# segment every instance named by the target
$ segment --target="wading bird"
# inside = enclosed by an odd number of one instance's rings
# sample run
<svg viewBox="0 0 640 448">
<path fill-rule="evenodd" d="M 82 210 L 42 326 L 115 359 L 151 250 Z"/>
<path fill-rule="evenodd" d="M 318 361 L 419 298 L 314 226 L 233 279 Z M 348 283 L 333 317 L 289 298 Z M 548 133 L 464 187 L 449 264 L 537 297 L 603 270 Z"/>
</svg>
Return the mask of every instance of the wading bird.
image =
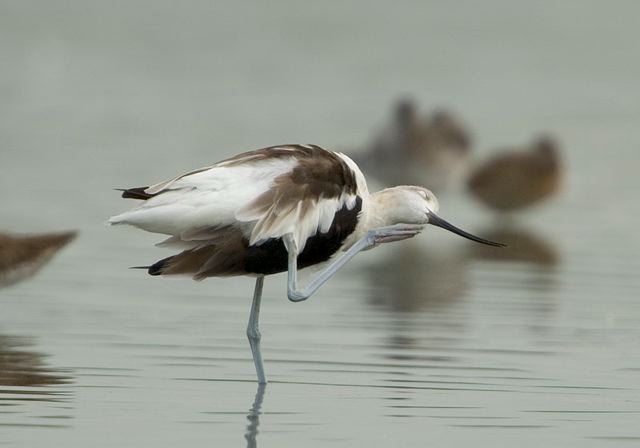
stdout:
<svg viewBox="0 0 640 448">
<path fill-rule="evenodd" d="M 33 275 L 42 267 L 61 249 L 73 240 L 77 234 L 74 230 L 69 232 L 31 235 L 16 235 L 0 234 L 0 287 L 12 285 Z"/>
<path fill-rule="evenodd" d="M 312 145 L 283 145 L 247 152 L 155 185 L 124 190 L 122 197 L 143 200 L 138 207 L 111 218 L 109 224 L 128 224 L 150 232 L 169 235 L 159 246 L 179 248 L 183 251 L 146 267 L 151 275 L 188 274 L 198 281 L 208 277 L 244 275 L 256 276 L 256 282 L 247 331 L 259 382 L 266 383 L 260 347 L 258 322 L 264 275 L 288 271 L 288 299 L 296 303 L 305 300 L 360 251 L 372 248 L 379 244 L 411 238 L 420 232 L 425 224 L 433 224 L 480 243 L 501 246 L 462 231 L 436 215 L 439 205 L 435 196 L 425 188 L 413 186 L 400 186 L 369 194 L 364 176 L 355 163 L 347 156 Z M 302 289 L 298 284 L 298 269 L 325 262 L 338 253 L 342 253 Z"/>
<path fill-rule="evenodd" d="M 360 167 L 386 185 L 394 185 L 407 182 L 411 184 L 424 185 L 435 191 L 443 191 L 459 183 L 467 176 L 472 148 L 472 137 L 470 132 L 461 120 L 451 112 L 444 109 L 437 109 L 427 114 L 421 114 L 415 102 L 404 98 L 396 104 L 391 122 L 373 137 L 366 151 L 353 154 Z"/>
<path fill-rule="evenodd" d="M 527 147 L 523 149 L 507 150 L 501 152 L 477 168 L 470 177 L 466 185 L 473 195 L 487 206 L 501 212 L 508 212 L 524 208 L 535 204 L 555 194 L 560 188 L 562 177 L 562 168 L 557 141 L 547 136 L 542 136 L 535 140 Z"/>
</svg>

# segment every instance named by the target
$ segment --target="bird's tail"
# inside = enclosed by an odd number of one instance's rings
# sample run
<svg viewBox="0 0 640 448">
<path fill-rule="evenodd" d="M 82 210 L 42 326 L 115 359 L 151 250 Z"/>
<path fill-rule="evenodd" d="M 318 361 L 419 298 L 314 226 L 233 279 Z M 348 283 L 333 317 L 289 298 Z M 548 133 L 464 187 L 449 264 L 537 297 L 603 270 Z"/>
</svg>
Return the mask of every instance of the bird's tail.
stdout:
<svg viewBox="0 0 640 448">
<path fill-rule="evenodd" d="M 118 191 L 122 191 L 122 198 L 126 198 L 143 200 L 147 200 L 156 195 L 157 194 L 149 194 L 144 191 L 150 187 L 134 187 L 136 188 L 122 189 L 115 189 Z"/>
<path fill-rule="evenodd" d="M 172 256 L 165 258 L 158 261 L 152 265 L 147 267 L 149 275 L 156 276 L 164 274 L 165 272 L 169 270 L 172 260 L 177 256 Z"/>
<path fill-rule="evenodd" d="M 148 267 L 148 273 L 153 276 L 166 275 L 191 275 L 197 280 L 202 280 L 204 277 L 197 275 L 201 269 L 212 256 L 215 251 L 215 246 L 207 246 L 202 248 L 186 250 L 178 254 L 160 260 Z"/>
</svg>

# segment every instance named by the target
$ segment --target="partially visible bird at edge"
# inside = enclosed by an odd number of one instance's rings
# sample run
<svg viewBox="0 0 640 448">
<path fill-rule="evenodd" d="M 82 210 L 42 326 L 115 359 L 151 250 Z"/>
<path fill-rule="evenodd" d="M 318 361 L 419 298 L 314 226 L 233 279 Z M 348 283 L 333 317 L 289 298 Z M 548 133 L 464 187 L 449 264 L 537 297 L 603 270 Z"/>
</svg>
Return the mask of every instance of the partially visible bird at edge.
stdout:
<svg viewBox="0 0 640 448">
<path fill-rule="evenodd" d="M 167 235 L 166 239 L 157 245 L 178 249 L 179 253 L 145 267 L 151 275 L 190 275 L 196 280 L 212 277 L 247 275 L 256 278 L 254 293 L 247 331 L 259 383 L 266 383 L 260 346 L 259 315 L 264 276 L 288 271 L 287 296 L 292 303 L 306 300 L 325 282 L 358 253 L 381 244 L 403 240 L 418 235 L 426 223 L 438 226 L 480 243 L 497 246 L 501 244 L 482 239 L 457 228 L 438 216 L 439 203 L 433 193 L 425 188 L 416 186 L 398 186 L 370 194 L 363 173 L 349 157 L 314 145 L 296 144 L 276 146 L 243 153 L 217 163 L 151 186 L 125 189 L 121 197 L 142 200 L 140 204 L 131 210 L 110 218 L 109 224 L 128 224 L 147 231 Z M 326 266 L 303 288 L 298 283 L 298 269 L 327 262 Z"/>
<path fill-rule="evenodd" d="M 37 272 L 61 249 L 72 241 L 78 233 L 74 231 L 68 231 L 59 233 L 35 234 L 0 234 L 0 287 L 12 285 L 33 275 Z"/>
</svg>

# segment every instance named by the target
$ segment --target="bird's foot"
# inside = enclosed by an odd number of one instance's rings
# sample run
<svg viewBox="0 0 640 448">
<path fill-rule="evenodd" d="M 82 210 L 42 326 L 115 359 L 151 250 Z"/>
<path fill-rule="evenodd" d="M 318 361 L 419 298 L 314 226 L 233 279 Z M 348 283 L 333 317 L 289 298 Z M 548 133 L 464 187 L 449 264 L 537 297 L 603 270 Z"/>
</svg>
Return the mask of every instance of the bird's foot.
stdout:
<svg viewBox="0 0 640 448">
<path fill-rule="evenodd" d="M 423 225 L 406 224 L 397 224 L 392 226 L 377 228 L 368 231 L 367 237 L 370 247 L 374 247 L 380 244 L 404 240 L 405 239 L 411 238 L 420 233 L 424 227 Z"/>
</svg>

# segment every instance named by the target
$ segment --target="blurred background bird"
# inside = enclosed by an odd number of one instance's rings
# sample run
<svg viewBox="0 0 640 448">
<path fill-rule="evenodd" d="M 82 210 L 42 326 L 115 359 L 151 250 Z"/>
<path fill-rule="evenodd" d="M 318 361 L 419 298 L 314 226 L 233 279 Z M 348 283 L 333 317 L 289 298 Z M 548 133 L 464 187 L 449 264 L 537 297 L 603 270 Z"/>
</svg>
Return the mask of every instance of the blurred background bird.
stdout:
<svg viewBox="0 0 640 448">
<path fill-rule="evenodd" d="M 18 235 L 0 234 L 0 287 L 12 285 L 33 275 L 42 267 L 51 260 L 54 255 L 76 237 L 77 232 L 73 231 L 66 232 L 30 235 Z"/>
<path fill-rule="evenodd" d="M 467 188 L 472 195 L 488 207 L 499 212 L 509 212 L 522 209 L 536 204 L 554 195 L 560 189 L 562 177 L 562 168 L 559 152 L 559 145 L 555 139 L 546 134 L 537 138 L 529 146 L 505 149 L 477 167 L 471 174 L 467 182 Z"/>
<path fill-rule="evenodd" d="M 365 151 L 354 154 L 354 158 L 367 174 L 373 176 L 384 185 L 411 184 L 424 185 L 432 190 L 441 192 L 463 178 L 467 169 L 472 143 L 470 131 L 452 112 L 444 109 L 437 109 L 428 114 L 420 115 L 417 104 L 409 98 L 403 98 L 396 103 L 389 123 L 373 137 Z"/>
</svg>

